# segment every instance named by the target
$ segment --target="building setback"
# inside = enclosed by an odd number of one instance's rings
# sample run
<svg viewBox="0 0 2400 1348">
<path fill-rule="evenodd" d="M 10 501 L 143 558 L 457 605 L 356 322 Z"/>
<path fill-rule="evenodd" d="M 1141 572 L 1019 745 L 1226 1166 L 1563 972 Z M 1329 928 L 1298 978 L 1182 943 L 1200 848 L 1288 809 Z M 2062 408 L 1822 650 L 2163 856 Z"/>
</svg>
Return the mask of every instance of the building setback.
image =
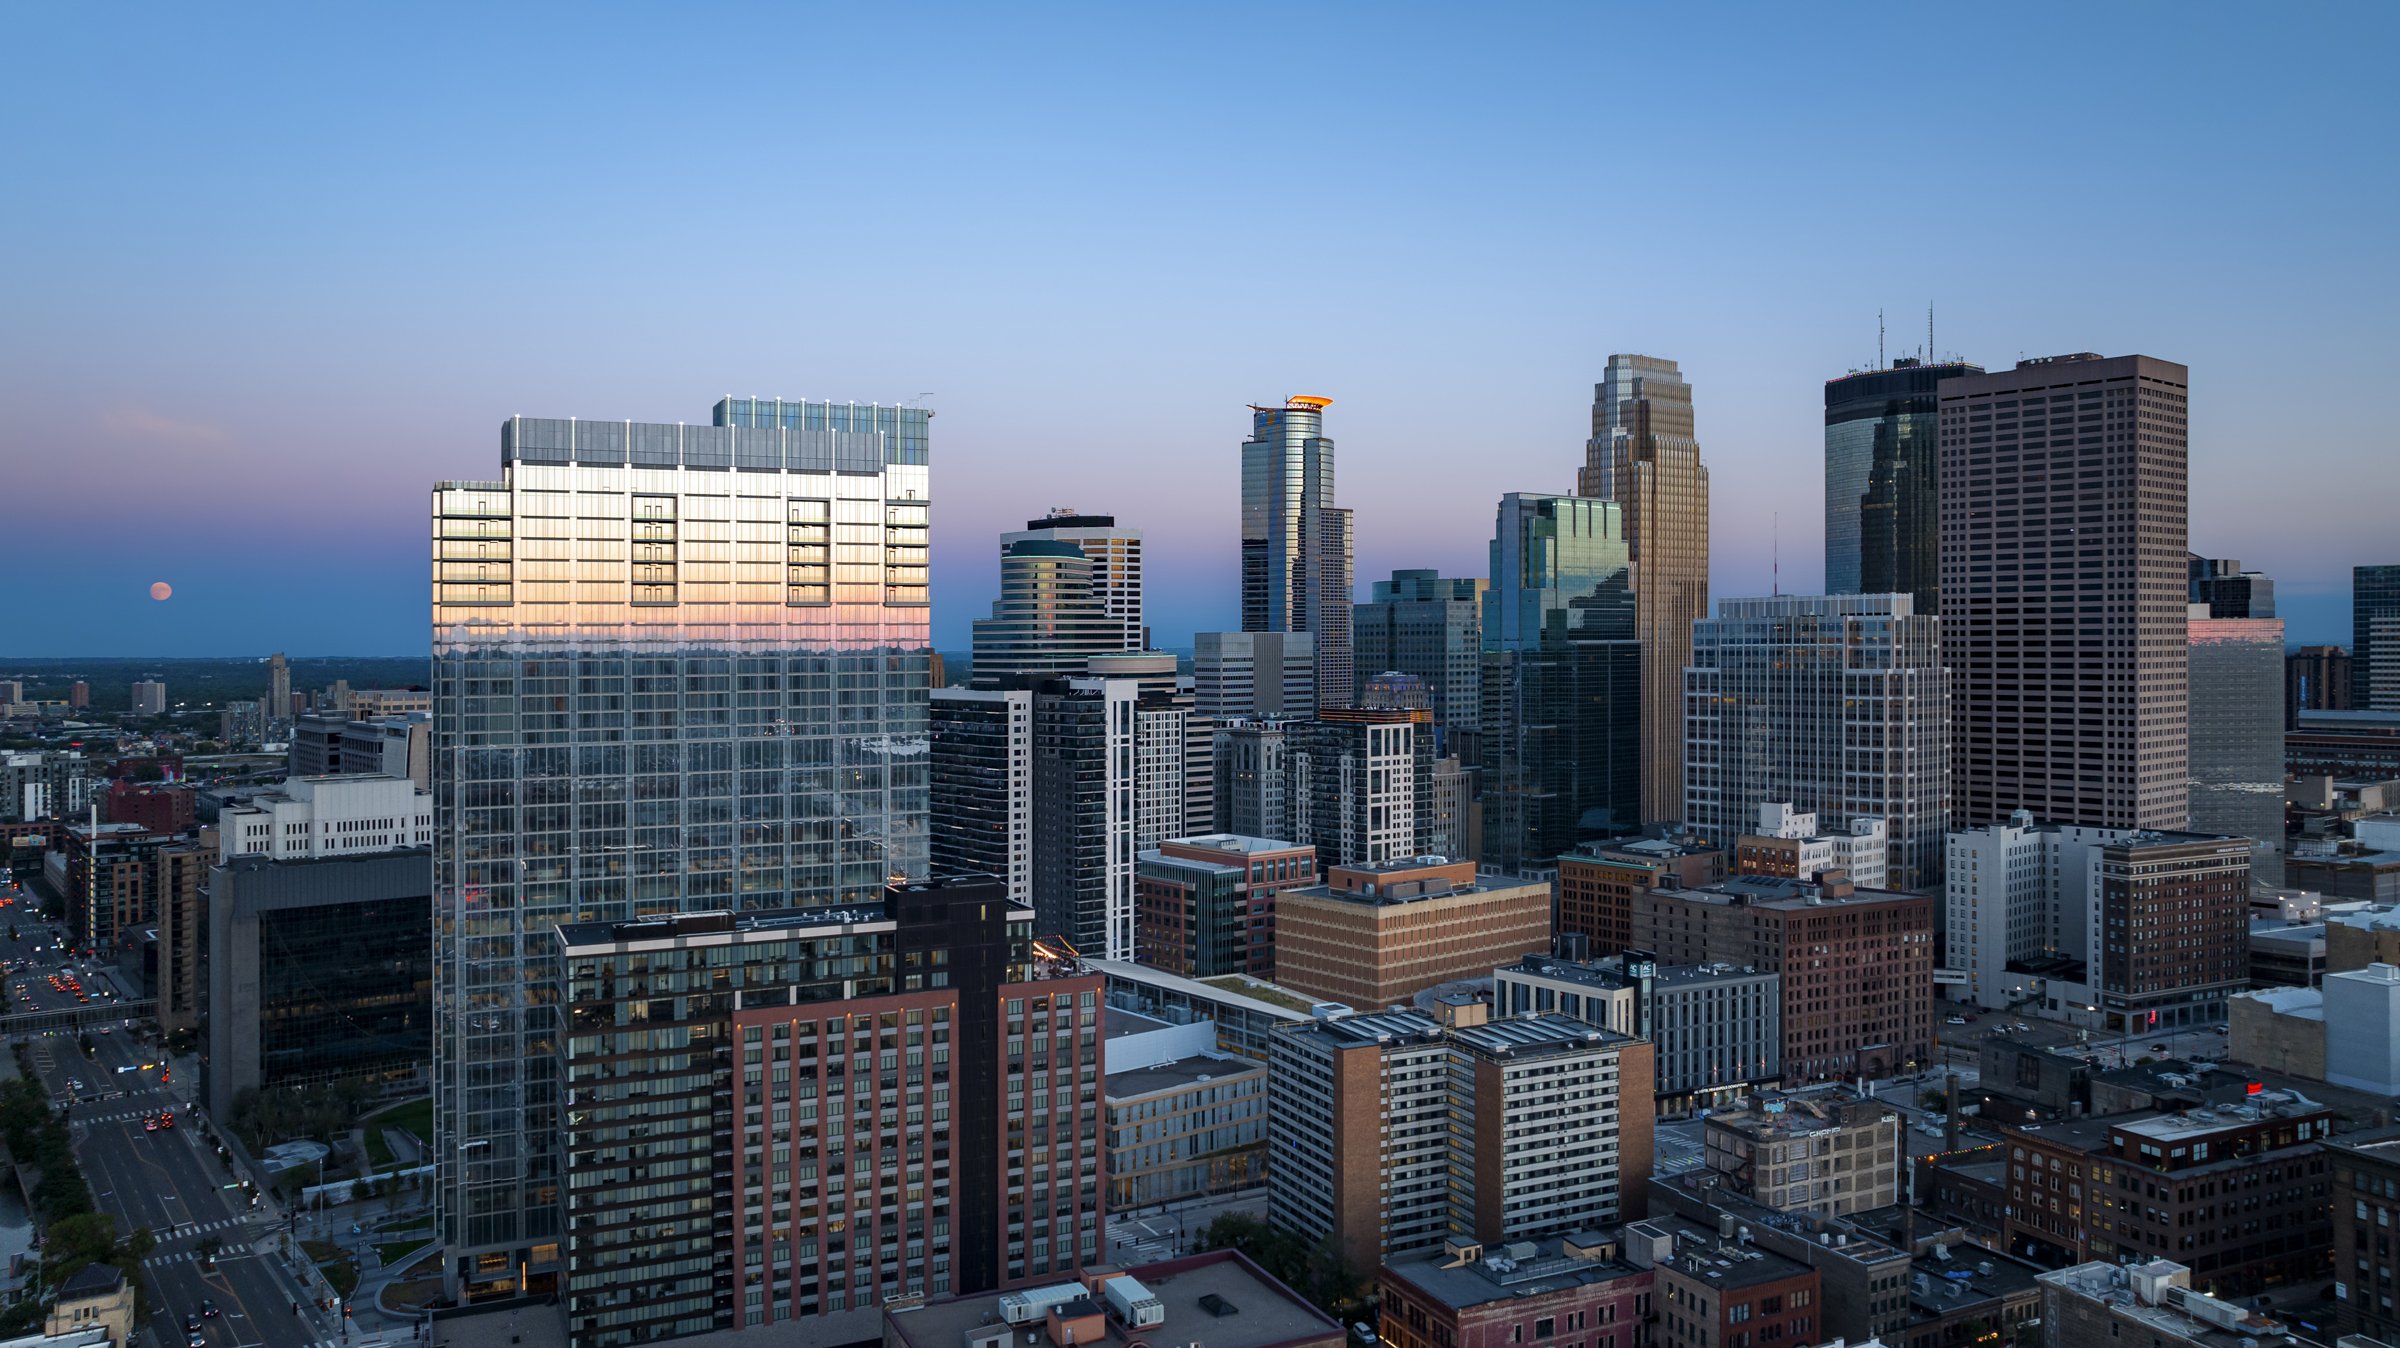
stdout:
<svg viewBox="0 0 2400 1348">
<path fill-rule="evenodd" d="M 817 1340 L 846 1343 L 874 1330 L 881 1306 L 1069 1278 L 1098 1257 L 1105 1188 L 1101 1126 L 1100 979 L 1047 957 L 1033 938 L 1033 913 L 1009 903 L 991 876 L 892 885 L 882 903 L 774 912 L 697 914 L 558 927 L 552 957 L 561 997 L 554 1036 L 571 1107 L 562 1118 L 567 1337 L 573 1348 L 597 1348 L 799 1320 Z"/>
<path fill-rule="evenodd" d="M 2021 807 L 2048 821 L 2118 828 L 2182 829 L 2188 816 L 2186 596 L 2188 370 L 2147 356 L 2109 358 L 2083 353 L 2022 361 L 2012 370 L 1946 379 L 1940 384 L 1940 507 L 1943 650 L 1953 674 L 1954 814 L 1962 827 L 1987 826 Z"/>
</svg>

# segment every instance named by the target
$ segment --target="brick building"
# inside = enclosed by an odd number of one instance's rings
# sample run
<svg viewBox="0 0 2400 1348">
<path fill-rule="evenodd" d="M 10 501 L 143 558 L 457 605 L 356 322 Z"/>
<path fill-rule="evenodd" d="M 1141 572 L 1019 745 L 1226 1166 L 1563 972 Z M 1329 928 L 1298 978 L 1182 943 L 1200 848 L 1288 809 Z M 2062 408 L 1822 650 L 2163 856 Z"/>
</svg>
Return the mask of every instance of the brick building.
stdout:
<svg viewBox="0 0 2400 1348">
<path fill-rule="evenodd" d="M 1628 1246 L 1672 1244 L 1654 1265 L 1657 1324 L 1650 1342 L 1658 1348 L 1722 1348 L 1733 1344 L 1798 1345 L 1821 1342 L 1821 1279 L 1816 1269 L 1730 1235 L 1678 1222 L 1644 1222 L 1627 1229 Z"/>
<path fill-rule="evenodd" d="M 1135 881 L 1135 955 L 1142 963 L 1187 977 L 1205 978 L 1238 973 L 1271 980 L 1275 975 L 1275 896 L 1318 882 L 1315 848 L 1282 841 L 1222 833 L 1168 840 L 1138 854 Z"/>
<path fill-rule="evenodd" d="M 2342 1305 L 2340 1331 L 2367 1334 L 2386 1341 L 2400 1341 L 2400 1278 L 2395 1278 L 2395 1243 L 2400 1241 L 2400 1136 L 2389 1132 L 2326 1145 L 2331 1168 L 2332 1255 L 2335 1299 Z"/>
<path fill-rule="evenodd" d="M 1551 899 L 1549 883 L 1478 872 L 1474 863 L 1415 857 L 1381 866 L 1330 866 L 1323 885 L 1283 891 L 1276 899 L 1276 982 L 1293 991 L 1367 1010 L 1407 1004 L 1418 993 L 1450 980 L 1487 978 L 1493 969 L 1528 954 L 1546 952 L 1551 944 Z"/>
<path fill-rule="evenodd" d="M 1489 1246 L 1459 1237 L 1431 1255 L 1386 1263 L 1380 1274 L 1380 1342 L 1390 1348 L 1502 1348 L 1547 1343 L 1595 1348 L 1633 1348 L 1648 1341 L 1644 1330 L 1652 1312 L 1654 1273 L 1623 1262 L 1618 1241 L 1589 1232 L 1557 1239 Z"/>
<path fill-rule="evenodd" d="M 118 781 L 111 783 L 103 807 L 104 817 L 110 822 L 136 824 L 155 833 L 172 835 L 187 832 L 193 827 L 195 816 L 195 792 L 191 787 L 170 783 L 141 783 Z"/>
<path fill-rule="evenodd" d="M 1629 838 L 1590 843 L 1557 859 L 1557 923 L 1560 934 L 1580 936 L 1592 955 L 1605 956 L 1633 947 L 1633 915 L 1638 896 L 1651 889 L 1704 887 L 1725 878 L 1728 862 L 1724 851 L 1692 840 Z"/>
<path fill-rule="evenodd" d="M 1652 889 L 1640 894 L 1634 916 L 1634 944 L 1653 952 L 1662 965 L 1724 963 L 1780 973 L 1783 1081 L 1790 1084 L 1886 1073 L 1932 1060 L 1933 901 L 1920 896 L 1775 877 L 1736 876 L 1702 888 Z"/>
<path fill-rule="evenodd" d="M 2002 1129 L 2008 1151 L 2006 1236 L 2010 1254 L 2050 1264 L 2168 1258 L 2188 1267 L 2198 1289 L 2221 1295 L 2245 1295 L 2267 1285 L 2325 1277 L 2333 1235 L 2328 1214 L 2332 1167 L 2322 1145 L 2329 1135 L 2332 1111 L 2293 1095 L 2260 1092 L 2248 1105 L 2220 1105 Z"/>
</svg>

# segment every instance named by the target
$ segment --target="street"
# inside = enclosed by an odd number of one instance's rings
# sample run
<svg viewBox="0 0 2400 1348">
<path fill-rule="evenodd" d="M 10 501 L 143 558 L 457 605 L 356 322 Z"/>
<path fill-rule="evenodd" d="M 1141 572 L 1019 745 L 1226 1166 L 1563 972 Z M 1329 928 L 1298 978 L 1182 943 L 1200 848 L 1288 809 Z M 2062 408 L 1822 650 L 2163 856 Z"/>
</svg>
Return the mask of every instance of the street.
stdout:
<svg viewBox="0 0 2400 1348">
<path fill-rule="evenodd" d="M 134 1033 L 137 1026 L 113 1023 L 91 1029 L 93 1054 L 86 1058 L 73 1031 L 34 1034 L 26 1040 L 35 1076 L 67 1112 L 71 1138 L 97 1209 L 115 1215 L 120 1236 L 147 1225 L 158 1242 L 144 1266 L 152 1310 L 141 1337 L 154 1348 L 186 1344 L 185 1317 L 196 1316 L 207 1348 L 299 1348 L 342 1341 L 338 1312 L 320 1312 L 282 1263 L 271 1208 L 251 1210 L 233 1175 L 205 1139 L 205 1121 L 186 1104 L 197 1083 L 169 1075 L 163 1050 Z M 0 887 L 0 897 L 12 898 L 0 936 L 12 1011 L 66 1009 L 118 996 L 104 971 L 88 971 L 56 950 L 59 935 L 27 907 L 23 895 Z M 145 1123 L 171 1112 L 176 1126 L 150 1131 Z M 218 1251 L 213 1266 L 201 1257 L 209 1247 Z M 202 1317 L 204 1302 L 213 1304 L 219 1314 Z M 78 1003 L 75 985 L 91 1000 Z"/>
<path fill-rule="evenodd" d="M 1267 1209 L 1267 1188 L 1260 1186 L 1234 1192 L 1109 1214 L 1106 1223 L 1108 1259 L 1127 1264 L 1164 1260 L 1190 1251 L 1192 1244 L 1216 1217 L 1233 1213 L 1264 1219 Z"/>
</svg>

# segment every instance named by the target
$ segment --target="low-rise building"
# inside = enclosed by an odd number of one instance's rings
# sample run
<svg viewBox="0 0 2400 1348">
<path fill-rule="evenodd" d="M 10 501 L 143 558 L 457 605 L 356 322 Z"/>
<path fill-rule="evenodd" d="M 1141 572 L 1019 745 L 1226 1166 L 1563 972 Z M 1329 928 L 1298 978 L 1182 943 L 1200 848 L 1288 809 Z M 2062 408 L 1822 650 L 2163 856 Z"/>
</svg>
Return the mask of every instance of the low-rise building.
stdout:
<svg viewBox="0 0 2400 1348">
<path fill-rule="evenodd" d="M 1588 1231 L 1556 1239 L 1489 1246 L 1463 1237 L 1451 1239 L 1437 1252 L 1384 1264 L 1379 1279 L 1379 1342 L 1392 1348 L 1499 1348 L 1503 1345 L 1559 1342 L 1593 1348 L 1632 1348 L 1647 1341 L 1645 1330 L 1653 1312 L 1654 1272 L 1624 1263 L 1618 1240 Z"/>
<path fill-rule="evenodd" d="M 1231 973 L 1202 981 L 1128 962 L 1086 959 L 1085 967 L 1103 977 L 1108 1006 L 1176 1024 L 1204 1021 L 1214 1024 L 1218 1049 L 1260 1062 L 1268 1060 L 1273 1031 L 1279 1026 L 1304 1023 L 1321 1016 L 1346 1014 L 1353 1008 L 1304 996 L 1261 979 Z"/>
<path fill-rule="evenodd" d="M 2319 986 L 2327 967 L 2326 925 L 2322 920 L 2304 923 L 2253 918 L 2249 931 L 2249 980 L 2254 987 L 2290 986 L 2309 988 Z"/>
<path fill-rule="evenodd" d="M 1717 1111 L 1708 1118 L 1704 1131 L 1705 1163 L 1734 1191 L 1774 1211 L 1840 1217 L 1898 1203 L 1902 1192 L 1900 1121 L 1893 1111 L 1879 1102 L 1821 1094 L 1759 1095 L 1744 1108 Z"/>
<path fill-rule="evenodd" d="M 1536 955 L 1494 970 L 1494 1011 L 1501 1016 L 1550 1011 L 1578 1018 L 1618 1033 L 1651 1039 L 1657 1052 L 1657 1109 L 1661 1118 L 1680 1118 L 1740 1100 L 1755 1087 L 1778 1080 L 1781 1049 L 1779 975 L 1727 964 L 1660 966 L 1645 952 L 1588 961 Z"/>
<path fill-rule="evenodd" d="M 2089 1110 L 2091 1066 L 2079 1052 L 2023 1042 L 2001 1034 L 1984 1039 L 1979 1052 L 1978 1084 L 1974 1089 L 1979 1116 L 1994 1121 L 2026 1123 L 2077 1116 Z"/>
<path fill-rule="evenodd" d="M 1726 852 L 1693 839 L 1635 837 L 1588 843 L 1557 860 L 1557 924 L 1561 937 L 1580 937 L 1587 952 L 1605 954 L 1634 946 L 1634 910 L 1639 896 L 1653 889 L 1702 887 L 1723 880 L 1727 872 Z"/>
<path fill-rule="evenodd" d="M 1796 811 L 1789 802 L 1761 804 L 1757 833 L 1739 836 L 1733 849 L 1737 873 L 1814 880 L 1837 869 L 1859 888 L 1882 889 L 1887 883 L 1890 843 L 1888 822 L 1881 817 L 1853 816 L 1848 833 L 1820 832 L 1815 811 Z"/>
<path fill-rule="evenodd" d="M 1803 1344 L 1822 1342 L 1821 1275 L 1812 1267 L 1739 1238 L 1674 1221 L 1648 1221 L 1627 1228 L 1628 1247 L 1667 1248 L 1653 1263 L 1658 1330 L 1650 1342 L 1661 1348 L 1720 1348 L 1737 1342 Z"/>
<path fill-rule="evenodd" d="M 1203 1343 L 1209 1348 L 1343 1348 L 1345 1329 L 1237 1251 L 1221 1250 L 1115 1271 L 1085 1273 L 1082 1279 L 889 1308 L 883 1314 L 882 1348 L 1024 1348 L 1029 1342 L 1053 1348 L 1134 1348 L 1138 1345 Z"/>
<path fill-rule="evenodd" d="M 1247 1188 L 1264 1180 L 1267 1138 L 1267 1072 L 1263 1063 L 1215 1053 L 1108 1073 L 1104 1085 L 1106 1157 L 1110 1209 L 1127 1210 Z"/>
<path fill-rule="evenodd" d="M 2400 1229 L 2400 1136 L 2388 1130 L 2326 1144 L 2331 1168 L 2333 1295 L 2341 1310 L 2339 1330 L 2373 1335 L 2388 1342 L 2400 1342 L 2400 1262 L 2393 1258 L 2394 1231 Z"/>
<path fill-rule="evenodd" d="M 2076 1348 L 2115 1343 L 2141 1344 L 2148 1348 L 2254 1348 L 2280 1339 L 2287 1329 L 2275 1318 L 2191 1289 L 2191 1269 L 2170 1259 L 2158 1258 L 2136 1264 L 2093 1261 L 2036 1275 L 2042 1290 L 2042 1331 L 2044 1348 Z"/>
<path fill-rule="evenodd" d="M 2264 1286 L 2325 1276 L 2331 1240 L 2328 1163 L 2320 1145 L 2330 1136 L 2331 1110 L 2278 1091 L 2251 1097 L 2254 1103 L 2110 1116 L 2003 1130 L 2009 1158 L 2007 1237 L 2011 1254 L 2050 1264 L 2096 1259 L 2114 1261 L 2179 1254 L 2203 1289 L 2229 1296 L 2247 1294 Z"/>
<path fill-rule="evenodd" d="M 1523 881 L 1477 870 L 1474 863 L 1424 856 L 1377 866 L 1330 866 L 1323 885 L 1285 891 L 1276 898 L 1276 975 L 1279 983 L 1300 993 L 1366 1010 L 1406 1004 L 1419 993 L 1446 982 L 1487 976 L 1494 967 L 1549 948 L 1551 899 L 1548 881 Z"/>
<path fill-rule="evenodd" d="M 1722 1239 L 1748 1243 L 1810 1268 L 1820 1279 L 1818 1339 L 1830 1334 L 1856 1341 L 1896 1331 L 1910 1320 L 1911 1252 L 1855 1224 L 1774 1211 L 1733 1192 L 1714 1171 L 1702 1169 L 1653 1180 L 1650 1197 L 1654 1212 L 1677 1216 Z M 1629 1236 L 1629 1254 L 1637 1248 Z"/>
<path fill-rule="evenodd" d="M 1494 1245 L 1504 1238 L 1537 1239 L 1638 1216 L 1652 1152 L 1652 1046 L 1567 1017 L 1533 1016 L 1483 1023 L 1470 1012 L 1446 1025 L 1411 1010 L 1344 1017 L 1286 1029 L 1275 1037 L 1270 1068 L 1270 1211 L 1273 1221 L 1312 1240 L 1331 1240 L 1352 1269 L 1374 1268 L 1390 1257 L 1429 1250 L 1456 1234 Z"/>
<path fill-rule="evenodd" d="M 1316 884 L 1318 878 L 1314 847 L 1236 834 L 1221 833 L 1169 840 L 1138 854 L 1135 878 L 1136 954 L 1140 962 L 1185 976 L 1203 978 L 1237 973 L 1272 979 L 1275 973 L 1275 900 L 1279 893 Z"/>
<path fill-rule="evenodd" d="M 2264 989 L 2235 996 L 2228 1001 L 2229 1027 L 2228 1054 L 2233 1060 L 2299 1076 L 2324 1080 L 2326 1060 L 2326 1031 L 2324 993 L 2314 989 L 2291 987 Z"/>
<path fill-rule="evenodd" d="M 107 1342 L 121 1348 L 127 1345 L 135 1323 L 136 1290 L 120 1269 L 109 1263 L 94 1262 L 74 1273 L 58 1288 L 56 1300 L 45 1317 L 44 1328 L 46 1335 L 56 1337 L 87 1332 L 95 1328 L 106 1331 Z"/>
</svg>

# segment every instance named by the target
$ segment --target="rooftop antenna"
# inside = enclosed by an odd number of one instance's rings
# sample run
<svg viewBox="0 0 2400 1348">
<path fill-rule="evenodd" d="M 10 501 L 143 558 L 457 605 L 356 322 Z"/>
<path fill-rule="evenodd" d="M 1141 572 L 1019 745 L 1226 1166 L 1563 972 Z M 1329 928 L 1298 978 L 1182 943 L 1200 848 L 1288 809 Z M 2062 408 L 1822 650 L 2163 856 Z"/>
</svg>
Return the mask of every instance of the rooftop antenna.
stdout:
<svg viewBox="0 0 2400 1348">
<path fill-rule="evenodd" d="M 1887 364 L 1885 357 L 1885 339 L 1886 335 L 1885 312 L 1879 308 L 1878 315 L 1878 356 L 1877 369 L 1886 368 Z"/>
<path fill-rule="evenodd" d="M 1934 336 L 1934 310 L 1933 305 L 1929 303 L 1928 310 L 1928 340 L 1926 346 L 1926 363 L 1930 364 L 1934 362 L 1935 357 Z"/>
<path fill-rule="evenodd" d="M 1771 592 L 1773 597 L 1780 597 L 1779 572 L 1779 530 L 1780 512 L 1776 510 L 1773 514 L 1772 535 L 1773 539 L 1771 571 Z"/>
</svg>

